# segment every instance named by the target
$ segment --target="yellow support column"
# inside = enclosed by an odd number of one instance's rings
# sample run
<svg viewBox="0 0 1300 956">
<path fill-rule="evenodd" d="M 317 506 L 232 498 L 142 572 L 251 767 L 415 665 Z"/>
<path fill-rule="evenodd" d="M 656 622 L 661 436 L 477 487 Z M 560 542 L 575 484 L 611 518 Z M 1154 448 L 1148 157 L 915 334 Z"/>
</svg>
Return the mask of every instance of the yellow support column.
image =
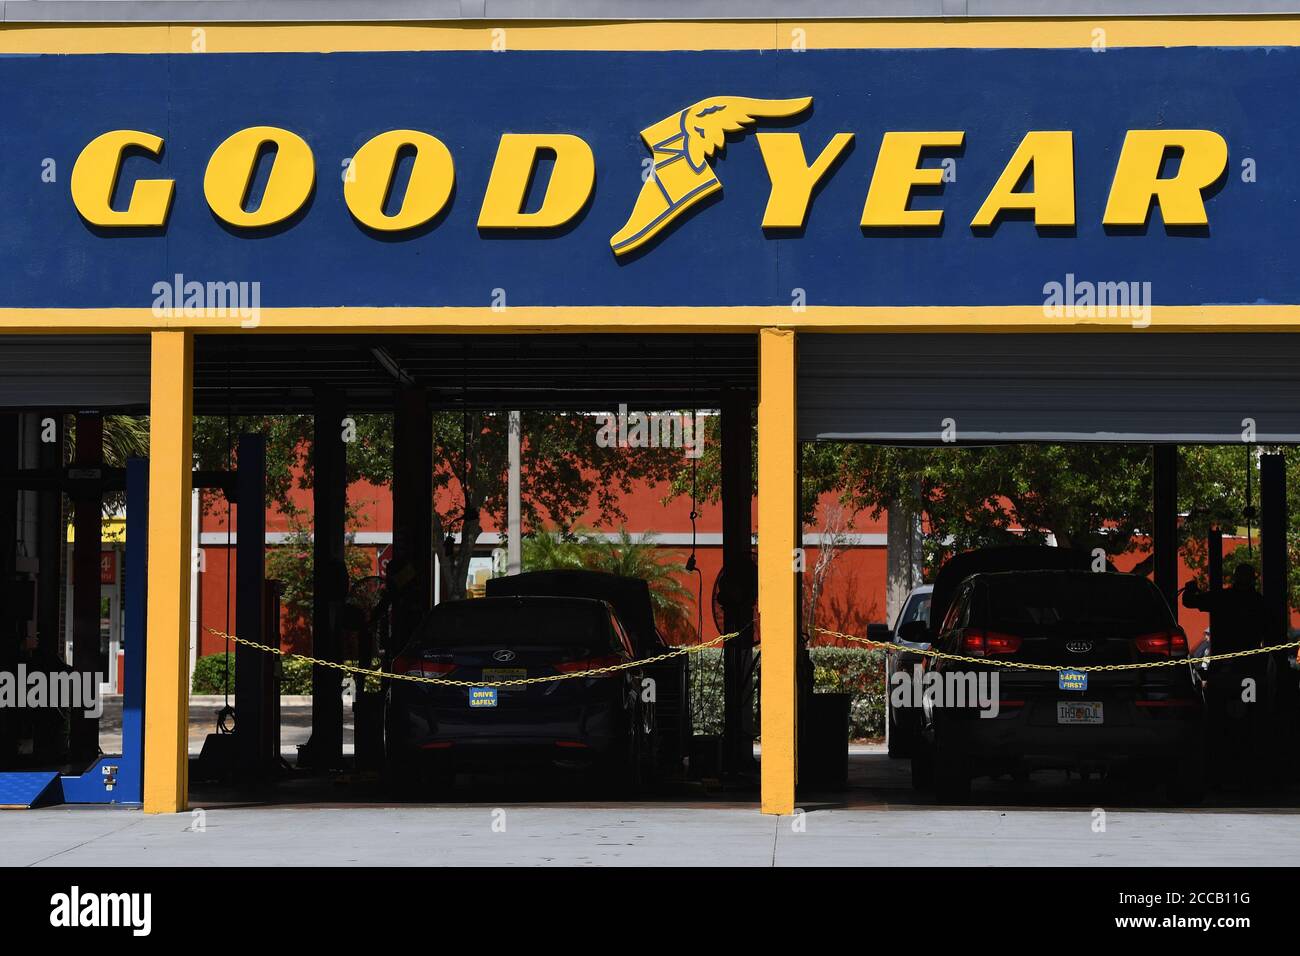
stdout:
<svg viewBox="0 0 1300 956">
<path fill-rule="evenodd" d="M 758 535 L 759 611 L 762 637 L 761 684 L 761 807 L 763 813 L 788 814 L 794 811 L 796 774 L 796 667 L 797 633 L 794 561 L 797 523 L 796 454 L 796 332 L 768 328 L 760 330 L 760 382 L 758 424 Z"/>
<path fill-rule="evenodd" d="M 150 466 L 149 471 L 147 647 L 146 666 L 144 782 L 144 809 L 146 813 L 180 812 L 186 809 L 188 778 L 188 655 L 191 543 L 193 332 L 165 331 L 151 334 Z"/>
</svg>

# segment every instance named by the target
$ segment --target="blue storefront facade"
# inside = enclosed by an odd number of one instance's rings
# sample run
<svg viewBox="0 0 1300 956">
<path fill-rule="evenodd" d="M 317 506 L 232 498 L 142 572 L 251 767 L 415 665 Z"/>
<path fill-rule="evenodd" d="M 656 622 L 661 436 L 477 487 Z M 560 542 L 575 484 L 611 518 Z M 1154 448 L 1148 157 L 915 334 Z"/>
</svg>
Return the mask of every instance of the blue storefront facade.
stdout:
<svg viewBox="0 0 1300 956">
<path fill-rule="evenodd" d="M 186 806 L 186 693 L 194 336 L 198 335 L 365 334 L 729 333 L 758 339 L 759 610 L 765 635 L 762 672 L 763 810 L 790 812 L 796 780 L 795 506 L 801 335 L 1293 333 L 1300 324 L 1300 180 L 1290 172 L 1299 148 L 1300 20 L 1288 15 L 1237 18 L 1163 9 L 1141 18 L 883 15 L 881 19 L 726 19 L 512 20 L 188 22 L 176 3 L 166 21 L 6 23 L 0 30 L 0 331 L 2 336 L 149 335 L 151 436 L 145 809 L 172 812 Z M 368 143 L 397 132 L 394 151 L 362 153 Z M 279 203 L 274 222 L 245 219 Z"/>
</svg>

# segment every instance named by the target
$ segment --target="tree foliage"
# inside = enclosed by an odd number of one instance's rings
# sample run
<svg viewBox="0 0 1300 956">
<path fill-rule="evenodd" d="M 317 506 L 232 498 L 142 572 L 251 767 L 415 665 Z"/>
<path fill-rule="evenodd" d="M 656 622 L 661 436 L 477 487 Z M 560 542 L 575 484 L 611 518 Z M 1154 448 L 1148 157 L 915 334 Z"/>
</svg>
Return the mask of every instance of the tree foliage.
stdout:
<svg viewBox="0 0 1300 956">
<path fill-rule="evenodd" d="M 681 453 L 670 449 L 601 447 L 596 441 L 599 419 L 584 414 L 526 411 L 522 413 L 521 495 L 524 530 L 553 526 L 566 530 L 581 518 L 607 527 L 625 519 L 620 500 L 639 482 L 668 480 Z M 434 546 L 442 575 L 442 592 L 449 597 L 463 597 L 475 543 L 487 520 L 504 528 L 507 508 L 508 414 L 468 409 L 433 413 Z M 238 435 L 248 432 L 266 435 L 268 502 L 290 516 L 299 512 L 291 493 L 313 487 L 311 416 L 274 416 L 195 419 L 194 448 L 198 467 L 220 469 L 237 465 Z M 353 440 L 347 443 L 348 478 L 387 487 L 392 481 L 393 429 L 390 415 L 355 415 Z"/>
<path fill-rule="evenodd" d="M 645 580 L 648 585 L 656 620 L 661 630 L 679 642 L 693 633 L 694 627 L 689 606 L 695 596 L 680 582 L 679 575 L 685 573 L 685 567 L 657 548 L 655 531 L 647 531 L 635 537 L 621 526 L 616 538 L 610 539 L 589 530 L 576 528 L 568 532 L 538 532 L 523 539 L 521 558 L 524 571 L 568 569 L 586 569 Z"/>
<path fill-rule="evenodd" d="M 266 578 L 282 583 L 281 605 L 287 614 L 287 632 L 281 638 L 292 647 L 309 646 L 308 638 L 313 610 L 314 592 L 314 554 L 312 537 L 309 529 L 298 522 L 282 543 L 268 549 L 266 557 Z M 345 559 L 350 587 L 371 574 L 371 553 L 349 541 L 345 544 Z"/>
<path fill-rule="evenodd" d="M 1151 571 L 1150 538 L 1153 529 L 1152 450 L 1148 444 L 1016 444 L 975 447 L 906 447 L 810 441 L 800 446 L 800 513 L 804 526 L 815 524 L 819 500 L 829 492 L 846 505 L 876 517 L 896 502 L 922 516 L 923 545 L 930 574 L 952 553 L 1013 541 L 1056 544 L 1091 550 L 1100 547 L 1109 557 L 1137 554 L 1136 572 Z M 1281 450 L 1286 456 L 1291 605 L 1300 607 L 1300 449 L 1265 448 L 1244 444 L 1227 446 L 1180 446 L 1178 474 L 1179 546 L 1183 558 L 1205 583 L 1207 532 L 1215 526 L 1230 534 L 1246 534 L 1247 472 L 1249 467 L 1251 501 L 1259 510 L 1258 453 Z M 720 490 L 720 448 L 712 430 L 694 476 L 701 500 L 717 501 Z M 672 495 L 689 494 L 691 471 L 680 466 L 673 476 Z M 1261 514 L 1251 524 L 1257 541 Z M 1229 556 L 1228 566 L 1245 555 Z"/>
<path fill-rule="evenodd" d="M 933 568 L 955 551 L 1016 540 L 1104 550 L 1108 556 L 1138 554 L 1138 572 L 1150 570 L 1149 538 L 1152 528 L 1152 451 L 1148 445 L 1089 444 L 914 448 L 819 441 L 800 445 L 800 511 L 805 524 L 813 524 L 819 500 L 829 491 L 847 505 L 876 516 L 896 501 L 922 514 L 927 566 Z M 553 526 L 563 536 L 580 520 L 608 527 L 624 520 L 619 498 L 639 482 L 668 481 L 667 499 L 696 492 L 702 502 L 716 502 L 720 495 L 721 465 L 718 416 L 705 416 L 704 456 L 691 462 L 677 450 L 604 448 L 596 444 L 597 419 L 579 414 L 523 412 L 522 524 L 531 531 Z M 499 528 L 505 524 L 507 435 L 505 413 L 445 411 L 434 414 L 435 545 L 443 572 L 443 593 L 462 596 L 474 543 L 489 515 Z M 1207 531 L 1213 526 L 1244 534 L 1247 462 L 1251 462 L 1251 494 L 1258 509 L 1258 446 L 1182 446 L 1179 451 L 1179 540 L 1183 558 L 1204 579 Z M 306 415 L 232 419 L 228 429 L 235 441 L 242 431 L 259 431 L 268 437 L 268 498 L 291 515 L 290 489 L 311 487 L 311 419 Z M 391 483 L 392 428 L 389 416 L 357 416 L 355 441 L 348 445 L 348 477 L 385 485 Z M 1300 451 L 1286 448 L 1292 604 L 1300 606 Z M 196 420 L 195 452 L 201 467 L 225 468 L 228 422 L 220 417 Z M 750 479 L 755 482 L 757 441 Z"/>
</svg>

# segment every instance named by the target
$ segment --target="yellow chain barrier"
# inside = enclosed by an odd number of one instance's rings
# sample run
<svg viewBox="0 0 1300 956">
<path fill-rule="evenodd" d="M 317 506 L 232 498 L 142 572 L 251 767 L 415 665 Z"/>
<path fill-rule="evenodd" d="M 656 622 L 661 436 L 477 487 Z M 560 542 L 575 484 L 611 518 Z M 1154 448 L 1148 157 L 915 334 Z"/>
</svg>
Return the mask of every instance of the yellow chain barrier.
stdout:
<svg viewBox="0 0 1300 956">
<path fill-rule="evenodd" d="M 293 658 L 317 665 L 350 673 L 381 678 L 452 687 L 513 687 L 603 675 L 655 663 L 676 657 L 696 653 L 718 646 L 742 633 L 738 631 L 722 635 L 703 643 L 678 647 L 665 653 L 637 660 L 592 669 L 531 678 L 519 678 L 495 681 L 477 680 L 461 680 L 401 674 L 340 663 L 288 651 L 242 638 L 208 627 L 210 633 L 238 644 L 286 658 Z"/>
<path fill-rule="evenodd" d="M 531 678 L 519 678 L 496 681 L 474 681 L 401 674 L 336 662 L 296 653 L 252 641 L 209 627 L 208 632 L 224 639 L 268 653 L 350 673 L 381 678 L 452 687 L 513 687 L 603 675 L 646 665 L 716 647 L 739 635 L 741 631 L 731 632 L 699 644 L 681 646 L 660 655 L 603 667 Z M 931 658 L 1022 670 L 1098 672 L 1136 670 L 1154 667 L 1182 665 L 1240 658 L 1300 647 L 1298 641 L 1239 651 L 1195 657 L 1171 658 L 1138 663 L 1087 665 L 1050 665 L 955 654 L 932 649 L 921 649 L 887 641 L 878 641 L 819 627 L 813 629 L 820 634 L 880 649 L 911 653 Z"/>
<path fill-rule="evenodd" d="M 978 657 L 956 654 L 930 649 L 921 649 L 892 642 L 872 640 L 822 628 L 814 628 L 818 633 L 882 649 L 906 652 L 928 657 L 1022 670 L 1097 672 L 1135 670 L 1153 667 L 1181 665 L 1239 658 L 1300 647 L 1299 641 L 1239 651 L 1195 657 L 1172 658 L 1138 663 L 1090 665 L 1053 665 L 1001 660 L 993 658 Z"/>
</svg>

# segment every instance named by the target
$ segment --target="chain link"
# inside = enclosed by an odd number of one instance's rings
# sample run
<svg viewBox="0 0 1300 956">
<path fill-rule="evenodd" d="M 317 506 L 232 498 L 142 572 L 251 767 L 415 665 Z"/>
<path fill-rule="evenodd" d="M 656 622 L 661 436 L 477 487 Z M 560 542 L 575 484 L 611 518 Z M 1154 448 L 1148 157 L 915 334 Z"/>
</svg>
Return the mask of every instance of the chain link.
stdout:
<svg viewBox="0 0 1300 956">
<path fill-rule="evenodd" d="M 207 627 L 210 633 L 239 644 L 288 659 L 293 658 L 324 667 L 365 676 L 452 687 L 514 687 L 604 675 L 655 663 L 680 656 L 696 653 L 718 646 L 739 635 L 742 631 L 731 632 L 699 644 L 682 646 L 661 654 L 628 662 L 580 671 L 562 673 L 532 678 L 519 678 L 496 681 L 472 681 L 401 674 L 336 662 L 287 651 L 232 635 L 215 628 Z"/>
<path fill-rule="evenodd" d="M 932 649 L 921 649 L 886 641 L 876 641 L 836 631 L 817 627 L 813 629 L 821 634 L 877 648 L 912 653 L 922 656 L 1020 670 L 1067 671 L 1090 672 L 1122 671 L 1233 659 L 1300 647 L 1300 641 L 1194 658 L 1174 658 L 1138 663 L 1090 665 L 1054 665 L 1002 660 L 949 653 Z"/>
<path fill-rule="evenodd" d="M 664 653 L 646 658 L 603 667 L 531 678 L 519 678 L 496 681 L 474 681 L 401 674 L 332 661 L 287 651 L 228 634 L 210 626 L 208 632 L 224 639 L 271 654 L 349 673 L 380 678 L 451 687 L 514 687 L 605 675 L 707 650 L 740 635 L 741 631 L 720 635 L 706 642 L 678 647 Z M 1099 672 L 1123 671 L 1234 659 L 1292 649 L 1300 648 L 1300 641 L 1194 658 L 1173 658 L 1137 663 L 1089 665 L 1055 665 L 1003 660 L 950 653 L 929 648 L 921 649 L 888 641 L 877 641 L 842 632 L 816 627 L 819 634 L 875 648 L 915 654 L 925 657 L 1020 670 Z"/>
</svg>

